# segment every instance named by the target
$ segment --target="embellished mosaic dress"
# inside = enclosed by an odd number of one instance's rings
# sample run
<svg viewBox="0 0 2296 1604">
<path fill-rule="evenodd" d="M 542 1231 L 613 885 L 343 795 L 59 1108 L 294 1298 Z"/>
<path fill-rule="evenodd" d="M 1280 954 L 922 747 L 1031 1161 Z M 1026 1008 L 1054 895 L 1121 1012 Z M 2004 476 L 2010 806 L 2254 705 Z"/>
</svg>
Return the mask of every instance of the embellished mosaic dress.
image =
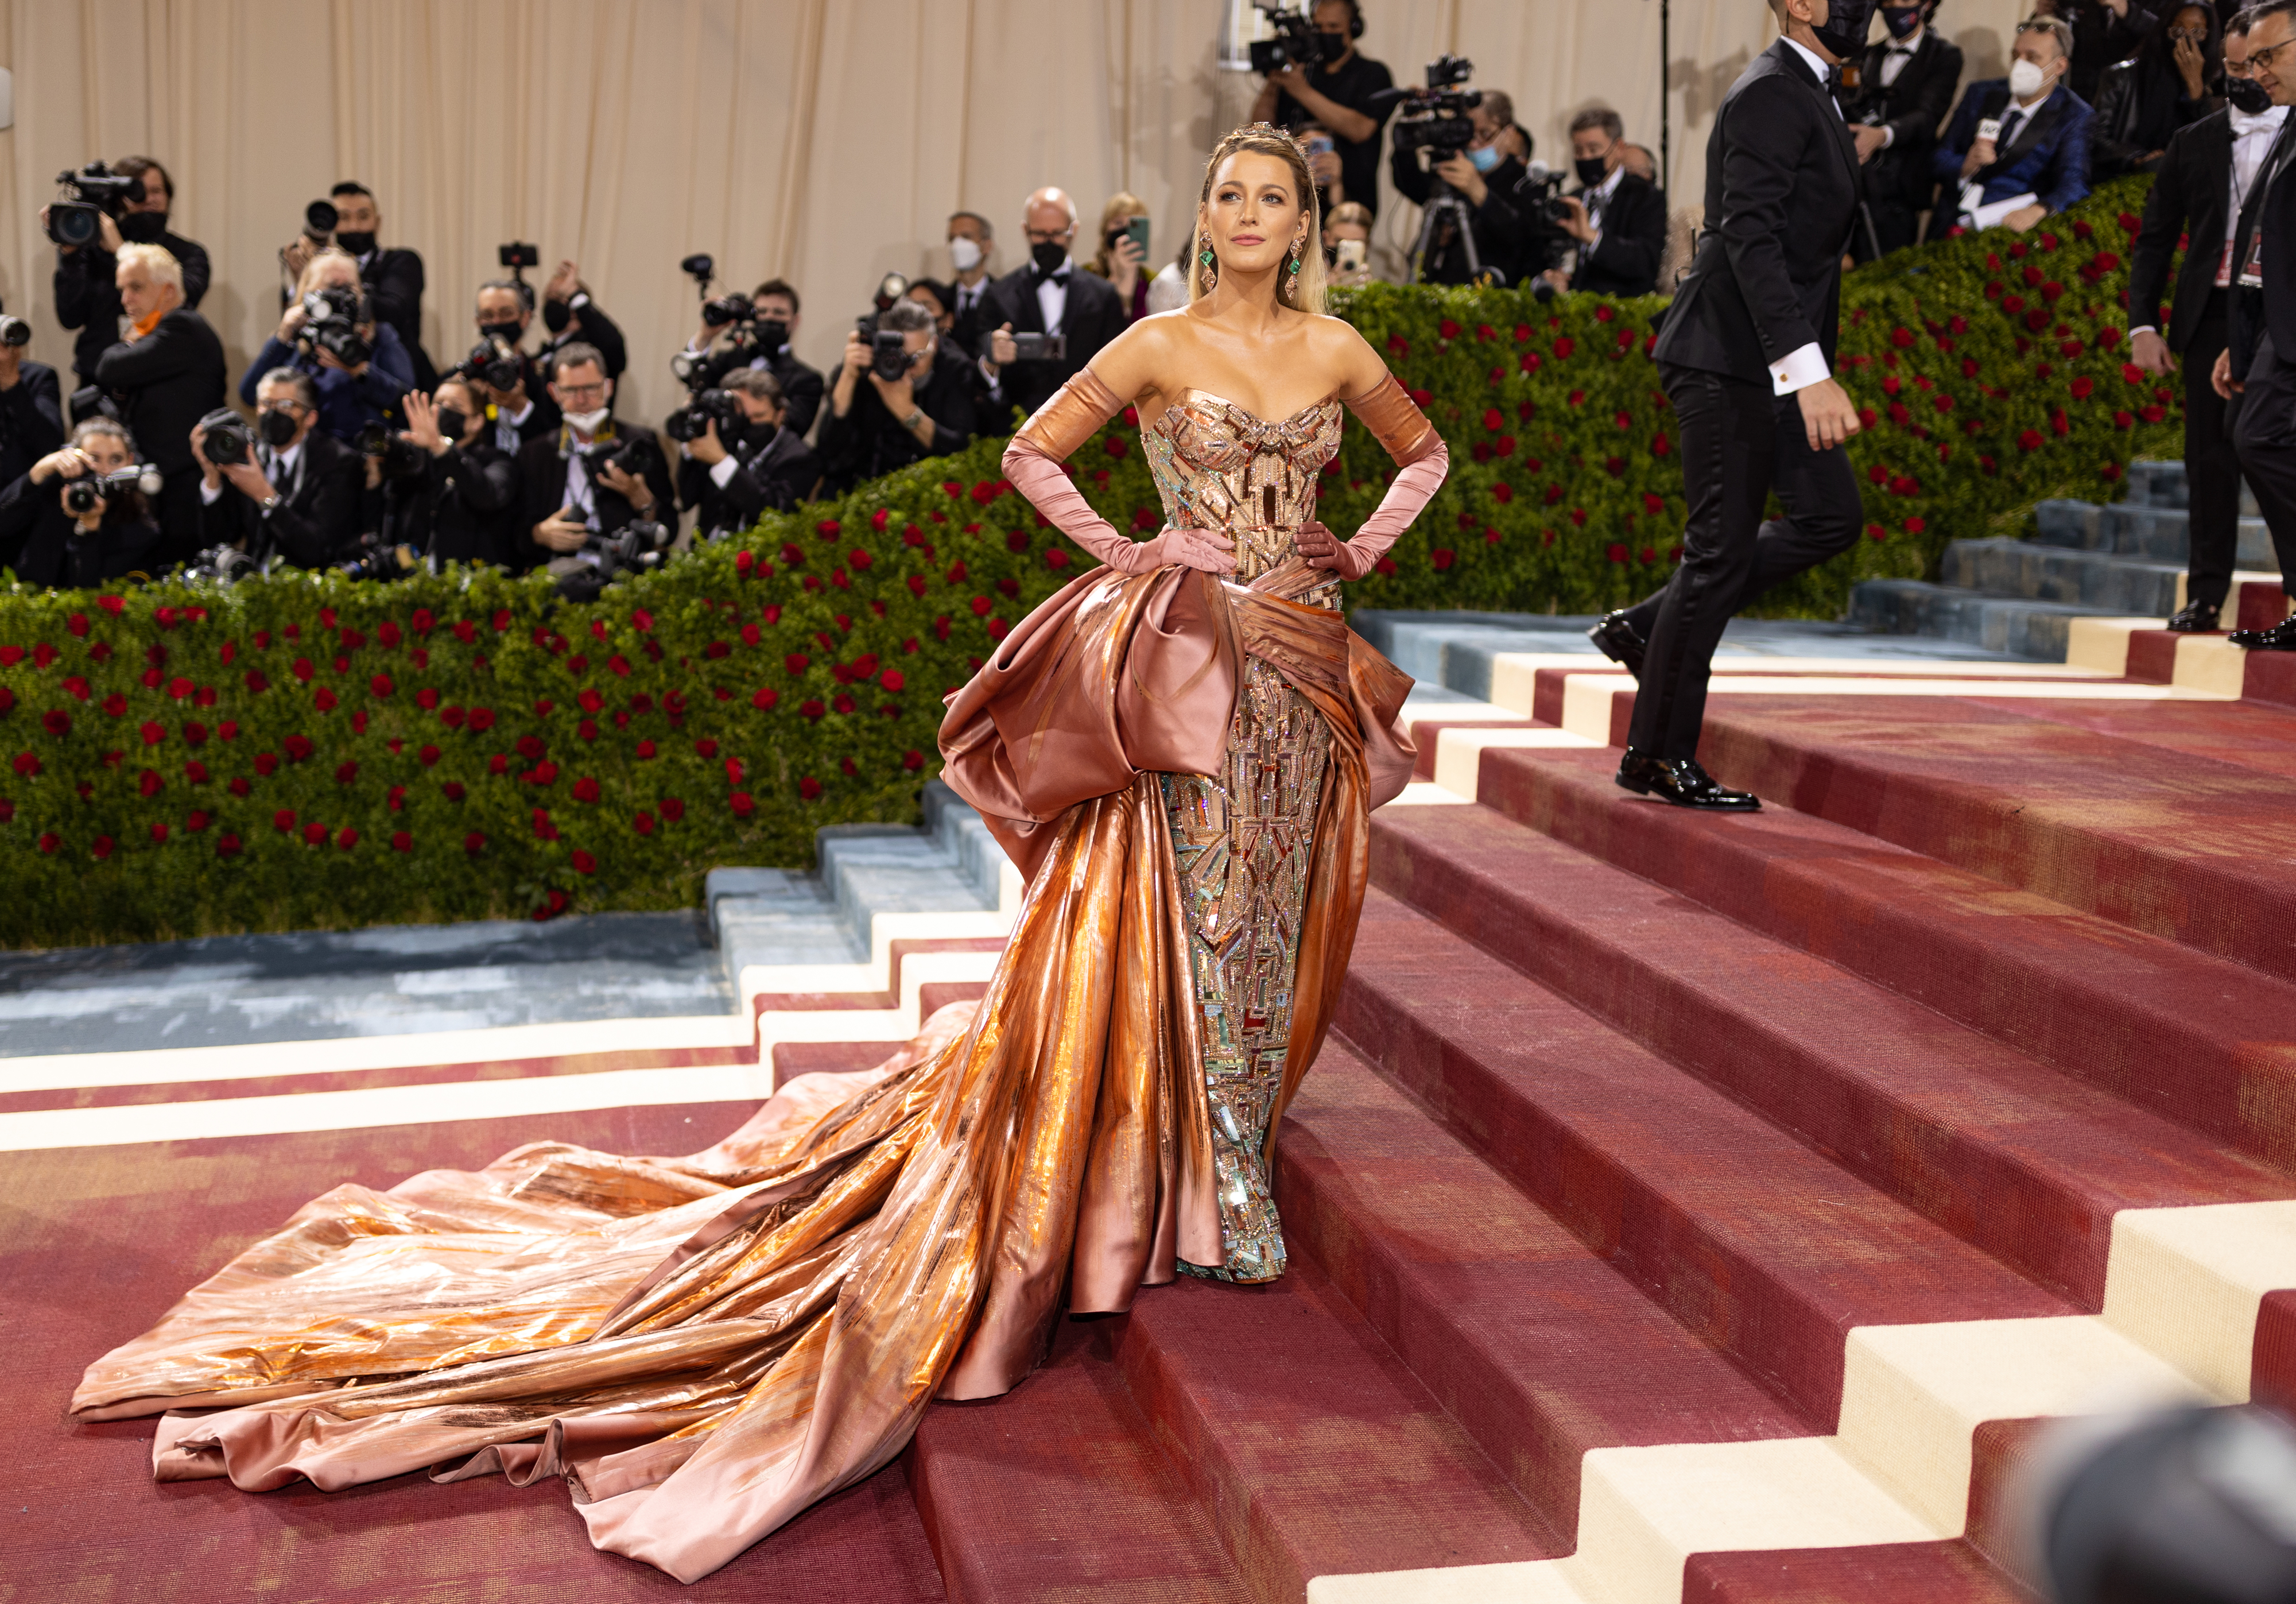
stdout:
<svg viewBox="0 0 2296 1604">
<path fill-rule="evenodd" d="M 253 1493 L 305 1479 L 327 1491 L 425 1469 L 439 1483 L 499 1474 L 519 1486 L 562 1478 L 594 1544 L 693 1582 L 900 1452 L 931 1400 L 993 1397 L 1027 1380 L 1060 1312 L 1112 1312 L 1183 1271 L 1259 1281 L 1282 1272 L 1284 1247 L 1267 1180 L 1274 1130 L 1329 1025 L 1368 877 L 1368 811 L 1406 782 L 1413 755 L 1393 727 L 1410 682 L 1344 628 L 1329 574 L 1304 564 L 1292 545 L 1341 426 L 1333 402 L 1273 424 L 1195 392 L 1149 430 L 1146 441 L 1168 513 L 1234 537 L 1242 561 L 1232 583 L 1186 568 L 1085 573 L 1022 621 L 951 705 L 940 736 L 948 781 L 980 810 L 1029 884 L 984 999 L 941 1009 L 901 1052 L 871 1072 L 799 1076 L 718 1145 L 688 1156 L 621 1156 L 549 1140 L 526 1144 L 478 1172 L 425 1171 L 383 1192 L 348 1183 L 323 1195 L 187 1293 L 156 1326 L 90 1364 L 70 1403 L 79 1421 L 156 1417 L 152 1472 L 164 1482 L 222 1477 Z M 1391 380 L 1352 408 L 1439 483 L 1441 445 Z M 1101 391 L 1044 438 L 1087 437 L 1122 405 Z"/>
</svg>

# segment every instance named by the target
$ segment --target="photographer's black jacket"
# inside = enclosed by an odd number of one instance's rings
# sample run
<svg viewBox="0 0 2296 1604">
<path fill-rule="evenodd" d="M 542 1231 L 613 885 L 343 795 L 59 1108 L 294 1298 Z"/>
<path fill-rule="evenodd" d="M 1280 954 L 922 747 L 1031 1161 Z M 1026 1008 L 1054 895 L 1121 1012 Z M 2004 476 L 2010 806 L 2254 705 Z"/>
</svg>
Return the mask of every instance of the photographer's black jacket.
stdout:
<svg viewBox="0 0 2296 1604">
<path fill-rule="evenodd" d="M 2132 244 L 2128 285 L 2129 322 L 2134 327 L 2153 326 L 2163 335 L 2171 351 L 2181 357 L 2190 345 L 2215 292 L 2215 277 L 2228 234 L 2239 220 L 2227 215 L 2234 138 L 2229 111 L 2219 111 L 2179 131 L 2170 139 L 2148 195 L 2140 228 Z M 2169 319 L 2158 316 L 2180 243 L 2187 241 Z"/>
<path fill-rule="evenodd" d="M 1377 177 L 1379 154 L 1387 120 L 1395 108 L 1374 103 L 1373 97 L 1393 87 L 1392 75 L 1385 64 L 1364 56 L 1359 48 L 1335 68 L 1317 64 L 1307 75 L 1315 91 L 1336 103 L 1370 118 L 1376 126 L 1370 138 L 1357 143 L 1332 135 L 1340 159 L 1346 200 L 1362 203 L 1376 216 L 1379 205 Z M 1278 95 L 1274 119 L 1278 126 L 1294 133 L 1315 118 L 1306 106 L 1286 92 Z"/>
<path fill-rule="evenodd" d="M 365 471 L 363 455 L 314 427 L 305 437 L 293 478 L 282 490 L 279 504 L 267 514 L 226 478 L 218 498 L 202 508 L 203 545 L 234 544 L 258 558 L 275 551 L 288 563 L 308 569 L 322 569 L 349 558 L 357 542 Z M 257 446 L 253 459 L 268 478 L 273 457 L 268 447 Z"/>
<path fill-rule="evenodd" d="M 1484 177 L 1487 192 L 1483 203 L 1470 209 L 1475 248 L 1483 266 L 1502 270 L 1509 286 L 1516 285 L 1546 263 L 1533 247 L 1542 232 L 1539 225 L 1520 212 L 1515 197 L 1527 172 L 1521 161 L 1510 154 Z M 1423 206 L 1434 191 L 1438 176 L 1420 167 L 1417 149 L 1398 149 L 1391 157 L 1391 173 L 1398 193 Z M 1433 244 L 1422 274 L 1426 282 L 1457 285 L 1471 282 L 1465 251 L 1456 239 Z"/>
<path fill-rule="evenodd" d="M 561 555 L 533 539 L 533 528 L 567 506 L 571 429 L 562 425 L 553 436 L 528 440 L 517 457 L 521 513 L 516 528 L 517 568 L 522 571 Z M 675 519 L 676 495 L 668 464 L 651 432 L 626 423 L 609 421 L 594 443 L 638 441 L 644 462 L 643 474 L 655 498 L 650 516 L 668 525 Z M 637 516 L 626 498 L 597 482 L 590 486 L 595 514 L 594 531 L 611 534 Z"/>
<path fill-rule="evenodd" d="M 1917 212 L 1930 209 L 1937 185 L 1931 156 L 1959 88 L 1965 62 L 1962 51 L 1931 25 L 1892 84 L 1884 85 L 1883 77 L 1891 45 L 1887 40 L 1870 45 L 1857 68 L 1858 86 L 1842 90 L 1839 101 L 1849 122 L 1889 128 L 1891 143 L 1866 166 L 1866 193 L 1878 204 L 1888 202 Z"/>
<path fill-rule="evenodd" d="M 94 536 L 78 535 L 76 521 L 62 508 L 62 479 L 35 485 L 26 472 L 0 489 L 0 568 L 12 569 L 22 583 L 61 588 L 83 588 L 138 572 L 152 574 L 161 534 L 149 516 L 109 506 Z"/>
<path fill-rule="evenodd" d="M 130 429 L 143 458 L 168 474 L 194 466 L 189 436 L 201 417 L 225 403 L 226 376 L 223 346 L 212 327 L 197 313 L 179 306 L 164 316 L 150 334 L 134 341 L 112 343 L 95 364 L 93 382 L 119 398 L 121 418 Z"/>
<path fill-rule="evenodd" d="M 842 419 L 828 410 L 821 426 L 820 448 L 832 494 L 931 456 L 949 455 L 967 445 L 976 432 L 973 366 L 946 342 L 937 342 L 932 371 L 924 384 L 913 390 L 914 403 L 934 424 L 932 445 L 925 447 L 890 413 L 866 372 L 856 379 L 849 412 Z M 1078 270 L 1070 280 L 1070 324 L 1073 327 L 1079 283 L 1095 284 L 1112 304 L 1117 299 L 1105 282 Z M 1036 309 L 1033 290 L 1028 292 L 1030 310 Z M 1046 364 L 1017 364 L 1015 367 L 1050 366 Z M 1070 355 L 1077 351 L 1072 336 Z"/>
<path fill-rule="evenodd" d="M 363 287 L 378 322 L 391 326 L 412 361 L 415 386 L 428 393 L 438 382 L 437 372 L 421 341 L 421 300 L 426 284 L 422 259 L 413 250 L 378 248 L 359 259 Z"/>
<path fill-rule="evenodd" d="M 406 545 L 439 563 L 484 563 L 514 570 L 521 565 L 528 545 L 519 539 L 522 500 L 517 460 L 496 447 L 483 430 L 469 443 L 456 443 L 436 457 L 426 453 L 423 473 L 385 481 L 383 490 L 385 515 L 382 531 L 389 542 Z"/>
<path fill-rule="evenodd" d="M 824 374 L 802 362 L 786 344 L 781 352 L 775 354 L 767 366 L 781 386 L 785 414 L 783 426 L 801 438 L 809 434 L 821 411 L 827 388 Z"/>
<path fill-rule="evenodd" d="M 1665 196 L 1652 184 L 1631 173 L 1622 173 L 1600 219 L 1598 241 L 1591 250 L 1582 247 L 1571 284 L 1572 291 L 1626 297 L 1646 295 L 1654 292 L 1668 236 Z M 1586 191 L 1574 192 L 1583 199 Z"/>
<path fill-rule="evenodd" d="M 74 371 L 84 382 L 95 382 L 97 361 L 117 341 L 119 323 L 123 308 L 116 284 L 117 259 L 113 253 L 94 247 L 84 247 L 68 255 L 60 251 L 53 282 L 58 320 L 65 328 L 80 330 L 75 341 Z M 209 285 L 211 269 L 207 251 L 198 243 L 164 231 L 157 243 L 175 256 L 181 267 L 185 308 L 196 309 Z"/>
<path fill-rule="evenodd" d="M 18 382 L 0 394 L 0 484 L 11 482 L 28 471 L 39 458 L 63 447 L 65 437 L 59 374 L 48 365 L 26 359 L 20 363 Z"/>
<path fill-rule="evenodd" d="M 794 430 L 782 426 L 763 447 L 751 447 L 746 440 L 727 447 L 737 465 L 721 488 L 711 479 L 711 467 L 690 457 L 682 459 L 678 472 L 679 500 L 684 506 L 696 511 L 695 536 L 702 540 L 750 527 L 766 509 L 786 510 L 810 496 L 824 476 L 821 459 Z"/>
<path fill-rule="evenodd" d="M 565 303 L 545 303 L 545 327 L 549 330 L 547 313 L 552 305 L 566 308 L 567 321 L 563 326 L 549 333 L 537 361 L 546 374 L 554 353 L 563 345 L 579 342 L 595 346 L 603 360 L 605 376 L 617 381 L 627 366 L 627 341 L 620 328 L 585 291 L 579 291 L 579 307 Z"/>
</svg>

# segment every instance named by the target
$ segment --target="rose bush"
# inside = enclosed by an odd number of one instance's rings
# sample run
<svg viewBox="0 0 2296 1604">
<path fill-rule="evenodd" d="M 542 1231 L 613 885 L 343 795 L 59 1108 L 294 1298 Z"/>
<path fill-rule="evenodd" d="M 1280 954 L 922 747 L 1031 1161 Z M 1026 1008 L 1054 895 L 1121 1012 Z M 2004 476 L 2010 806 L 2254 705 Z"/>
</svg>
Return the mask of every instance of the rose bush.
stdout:
<svg viewBox="0 0 2296 1604">
<path fill-rule="evenodd" d="M 676 559 L 581 606 L 559 602 L 545 580 L 460 570 L 385 586 L 291 572 L 226 588 L 173 581 L 117 594 L 0 592 L 0 856 L 13 897 L 7 941 L 37 946 L 259 930 L 691 906 L 710 866 L 808 864 L 820 825 L 914 818 L 942 703 L 1027 612 L 1089 564 L 1000 477 L 1001 440 L 986 440 Z M 1856 578 L 1931 573 L 1946 539 L 2011 530 L 2036 499 L 2114 480 L 2133 454 L 2175 451 L 2177 389 L 2123 368 L 2121 301 L 2139 185 L 2121 185 L 2017 243 L 1998 234 L 1926 247 L 1849 276 L 1841 371 L 1874 425 L 1852 445 L 1870 522 L 1857 550 L 1767 599 L 1768 610 L 1835 616 Z M 1343 306 L 1429 409 L 1453 450 L 1452 479 L 1376 572 L 1351 588 L 1352 605 L 1591 612 L 1634 599 L 1666 576 L 1679 537 L 1683 489 L 1669 415 L 1646 351 L 1657 302 L 1538 301 L 1517 292 L 1380 288 Z M 1119 527 L 1148 533 L 1162 518 L 1128 410 L 1068 465 L 1087 498 Z M 1324 484 L 1324 514 L 1344 533 L 1375 506 L 1392 465 L 1352 423 Z"/>
</svg>

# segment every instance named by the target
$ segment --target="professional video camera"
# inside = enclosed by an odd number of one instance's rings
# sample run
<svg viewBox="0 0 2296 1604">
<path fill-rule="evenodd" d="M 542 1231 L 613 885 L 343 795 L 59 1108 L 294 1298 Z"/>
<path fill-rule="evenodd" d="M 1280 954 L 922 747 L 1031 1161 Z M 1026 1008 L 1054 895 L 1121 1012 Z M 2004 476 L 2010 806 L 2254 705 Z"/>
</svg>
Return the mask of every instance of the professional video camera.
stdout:
<svg viewBox="0 0 2296 1604">
<path fill-rule="evenodd" d="M 751 364 L 766 347 L 758 312 L 750 298 L 736 292 L 713 298 L 709 292 L 714 275 L 714 259 L 706 253 L 696 253 L 680 260 L 680 269 L 696 280 L 704 326 L 715 336 L 718 332 L 731 330 L 725 346 L 698 353 L 681 350 L 669 359 L 673 373 L 696 396 L 717 387 L 726 374 Z M 775 350 L 786 336 L 783 325 L 774 324 L 763 327 L 772 333 Z M 697 438 L 701 428 L 697 423 L 695 436 L 672 436 L 677 439 Z"/>
<path fill-rule="evenodd" d="M 1283 10 L 1283 0 L 1253 0 L 1276 34 L 1273 39 L 1252 41 L 1249 48 L 1251 70 L 1266 76 L 1291 68 L 1309 68 L 1330 61 L 1342 53 L 1346 44 L 1314 29 L 1305 0 L 1300 11 Z"/>
<path fill-rule="evenodd" d="M 422 570 L 422 561 L 406 545 L 388 543 L 377 531 L 365 531 L 358 537 L 357 555 L 336 563 L 336 571 L 352 579 L 390 581 L 408 578 Z"/>
<path fill-rule="evenodd" d="M 426 472 L 430 453 L 401 438 L 399 433 L 382 422 L 366 424 L 359 432 L 358 444 L 363 456 L 378 461 L 384 479 L 401 479 L 419 476 Z"/>
<path fill-rule="evenodd" d="M 31 326 L 27 320 L 10 315 L 0 314 L 0 345 L 20 347 L 28 345 L 32 336 Z"/>
<path fill-rule="evenodd" d="M 147 497 L 157 497 L 165 483 L 160 472 L 149 464 L 136 464 L 102 474 L 89 474 L 67 481 L 63 494 L 64 507 L 76 517 L 94 511 L 98 501 L 106 501 L 121 490 L 136 490 Z"/>
<path fill-rule="evenodd" d="M 209 462 L 220 468 L 252 460 L 253 432 L 242 415 L 227 407 L 215 409 L 199 420 L 199 427 L 205 431 L 203 451 Z"/>
<path fill-rule="evenodd" d="M 524 369 L 523 357 L 513 344 L 497 336 L 480 340 L 471 350 L 464 360 L 451 370 L 449 375 L 485 384 L 496 391 L 509 391 L 519 383 Z"/>
<path fill-rule="evenodd" d="M 1473 62 L 1447 53 L 1427 66 L 1425 88 L 1381 92 L 1374 101 L 1390 96 L 1405 101 L 1405 108 L 1393 125 L 1393 148 L 1398 151 L 1429 149 L 1439 161 L 1464 150 L 1476 136 L 1467 114 L 1481 103 L 1480 92 L 1461 87 L 1472 77 Z"/>
<path fill-rule="evenodd" d="M 141 202 L 145 197 L 142 177 L 112 173 L 104 161 L 92 161 L 78 171 L 67 170 L 58 175 L 56 183 L 68 195 L 50 206 L 46 230 L 49 239 L 62 246 L 78 248 L 91 245 L 100 238 L 102 217 L 108 215 L 118 220 L 128 202 Z"/>
<path fill-rule="evenodd" d="M 317 351 L 324 350 L 347 368 L 354 368 L 373 358 L 374 345 L 359 333 L 358 326 L 366 315 L 358 291 L 342 286 L 332 286 L 307 294 L 301 300 L 307 321 L 297 337 L 297 348 L 304 356 L 316 358 Z"/>
<path fill-rule="evenodd" d="M 747 425 L 748 418 L 734 394 L 720 387 L 694 391 L 687 406 L 668 415 L 661 428 L 669 439 L 683 443 L 701 439 L 714 420 L 721 442 L 728 442 Z"/>
</svg>

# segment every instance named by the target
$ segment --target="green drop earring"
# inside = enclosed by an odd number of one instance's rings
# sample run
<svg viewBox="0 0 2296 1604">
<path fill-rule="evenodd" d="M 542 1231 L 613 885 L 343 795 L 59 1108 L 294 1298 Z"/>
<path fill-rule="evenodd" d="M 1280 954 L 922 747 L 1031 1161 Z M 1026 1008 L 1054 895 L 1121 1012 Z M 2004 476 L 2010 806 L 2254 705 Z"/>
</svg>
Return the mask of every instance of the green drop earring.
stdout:
<svg viewBox="0 0 2296 1604">
<path fill-rule="evenodd" d="M 1209 292 L 1217 284 L 1217 259 L 1208 232 L 1200 234 L 1200 253 L 1197 259 L 1202 269 L 1201 283 L 1203 291 Z"/>
</svg>

